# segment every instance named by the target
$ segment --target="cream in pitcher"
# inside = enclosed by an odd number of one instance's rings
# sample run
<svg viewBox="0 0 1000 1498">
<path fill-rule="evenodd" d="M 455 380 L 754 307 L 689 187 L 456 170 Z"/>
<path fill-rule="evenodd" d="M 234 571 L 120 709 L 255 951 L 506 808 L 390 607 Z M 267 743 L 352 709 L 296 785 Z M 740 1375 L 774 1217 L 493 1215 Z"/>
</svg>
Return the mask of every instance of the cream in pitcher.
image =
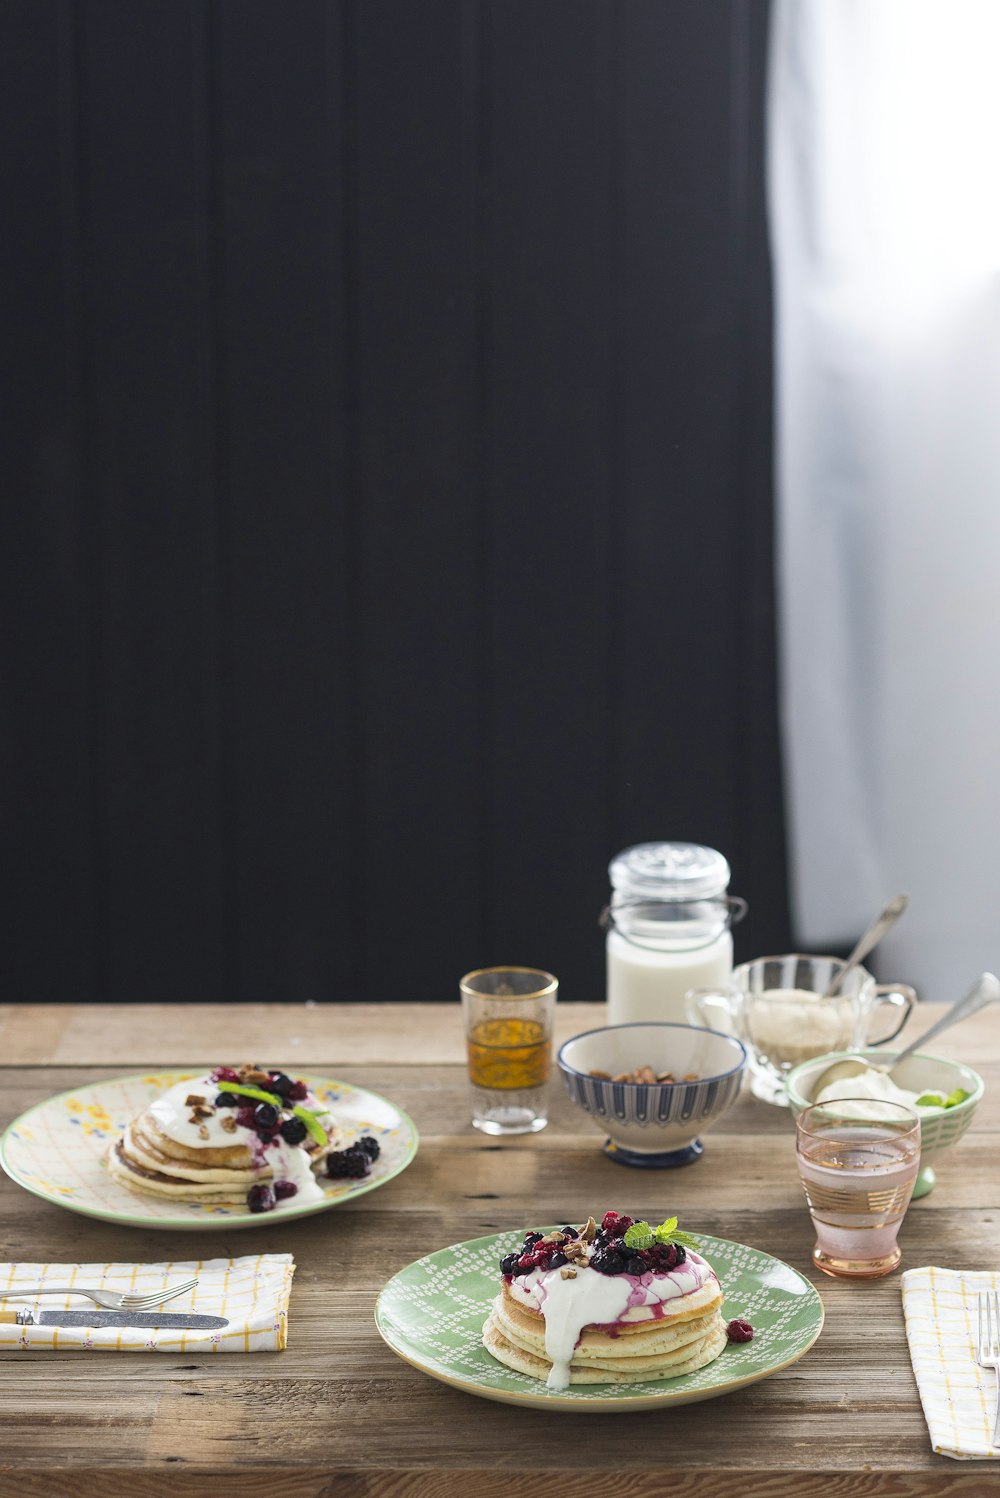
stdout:
<svg viewBox="0 0 1000 1498">
<path fill-rule="evenodd" d="M 701 845 L 681 842 L 650 842 L 624 849 L 609 866 L 613 897 L 602 918 L 606 927 L 608 1025 L 651 1022 L 686 1023 L 685 997 L 689 990 L 728 983 L 732 970 L 733 948 L 730 926 L 745 913 L 745 902 L 727 897 L 730 868 L 722 854 Z"/>
<path fill-rule="evenodd" d="M 837 958 L 788 954 L 754 960 L 736 969 L 728 983 L 706 985 L 688 995 L 687 1016 L 692 1024 L 732 1030 L 750 1047 L 751 1089 L 756 1097 L 786 1107 L 785 1075 L 797 1064 L 828 1052 L 885 1043 L 899 1033 L 917 998 L 908 984 L 876 984 L 874 977 L 859 965 L 849 969 Z M 890 1027 L 886 1033 L 872 1034 L 875 1025 L 887 1021 Z"/>
</svg>

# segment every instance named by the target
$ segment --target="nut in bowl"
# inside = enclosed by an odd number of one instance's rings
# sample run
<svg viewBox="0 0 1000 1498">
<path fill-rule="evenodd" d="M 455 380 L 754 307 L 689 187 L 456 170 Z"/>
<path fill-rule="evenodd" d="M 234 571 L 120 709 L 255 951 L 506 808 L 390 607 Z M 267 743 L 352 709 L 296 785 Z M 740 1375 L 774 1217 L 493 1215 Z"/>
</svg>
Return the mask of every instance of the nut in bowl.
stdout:
<svg viewBox="0 0 1000 1498">
<path fill-rule="evenodd" d="M 618 1163 L 649 1168 L 668 1168 L 692 1163 L 704 1152 L 699 1136 L 715 1124 L 734 1103 L 740 1092 L 747 1059 L 746 1047 L 734 1037 L 720 1032 L 680 1024 L 646 1023 L 613 1026 L 586 1032 L 567 1041 L 558 1052 L 558 1065 L 569 1097 L 609 1133 L 603 1152 Z M 636 1073 L 647 1080 L 628 1080 Z"/>
<path fill-rule="evenodd" d="M 935 1167 L 942 1154 L 959 1141 L 968 1128 L 984 1091 L 984 1081 L 975 1071 L 957 1062 L 918 1053 L 904 1059 L 891 1079 L 911 1103 L 931 1095 L 949 1101 L 961 1091 L 967 1096 L 949 1106 L 915 1106 L 921 1125 L 921 1149 L 919 1170 L 913 1193 L 914 1199 L 927 1195 L 935 1183 Z M 795 1117 L 816 1100 L 816 1083 L 836 1062 L 853 1057 L 868 1059 L 875 1066 L 891 1066 L 894 1058 L 881 1048 L 870 1047 L 850 1052 L 831 1052 L 802 1063 L 789 1073 L 786 1084 L 790 1106 Z M 841 1096 L 850 1090 L 856 1096 L 867 1096 L 862 1078 L 843 1083 Z"/>
</svg>

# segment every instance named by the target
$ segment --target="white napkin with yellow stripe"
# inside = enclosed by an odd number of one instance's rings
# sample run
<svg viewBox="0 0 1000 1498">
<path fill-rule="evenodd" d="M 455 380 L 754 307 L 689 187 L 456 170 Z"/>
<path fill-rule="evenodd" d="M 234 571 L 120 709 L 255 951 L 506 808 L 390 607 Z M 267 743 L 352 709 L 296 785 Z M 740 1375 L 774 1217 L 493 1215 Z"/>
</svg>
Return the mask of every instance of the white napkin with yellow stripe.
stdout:
<svg viewBox="0 0 1000 1498">
<path fill-rule="evenodd" d="M 84 1297 L 53 1294 L 15 1298 L 19 1286 L 78 1284 L 115 1293 L 153 1291 L 198 1276 L 197 1288 L 164 1304 L 163 1314 L 201 1314 L 228 1318 L 229 1326 L 212 1330 L 30 1326 L 0 1323 L 0 1347 L 169 1352 L 213 1352 L 280 1351 L 286 1346 L 288 1305 L 295 1262 L 290 1254 L 264 1254 L 253 1256 L 145 1264 L 121 1263 L 85 1264 L 0 1264 L 0 1311 L 100 1309 Z"/>
<path fill-rule="evenodd" d="M 976 1356 L 978 1338 L 977 1297 L 979 1291 L 1000 1289 L 1000 1274 L 986 1271 L 966 1272 L 929 1267 L 907 1270 L 901 1278 L 904 1319 L 912 1364 L 934 1452 L 958 1459 L 1000 1458 L 1000 1449 L 992 1445 L 993 1418 L 996 1405 L 996 1375 L 978 1365 Z"/>
</svg>

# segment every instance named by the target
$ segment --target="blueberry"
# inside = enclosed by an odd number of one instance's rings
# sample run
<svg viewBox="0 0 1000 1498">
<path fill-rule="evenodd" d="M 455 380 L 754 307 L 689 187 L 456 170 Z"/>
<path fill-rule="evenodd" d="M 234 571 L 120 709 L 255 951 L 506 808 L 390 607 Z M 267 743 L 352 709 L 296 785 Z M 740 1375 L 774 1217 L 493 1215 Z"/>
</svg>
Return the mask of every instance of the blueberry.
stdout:
<svg viewBox="0 0 1000 1498">
<path fill-rule="evenodd" d="M 283 1139 L 290 1145 L 298 1145 L 306 1138 L 308 1131 L 303 1121 L 293 1116 L 282 1122 L 280 1126 L 280 1133 Z"/>
<path fill-rule="evenodd" d="M 231 1093 L 221 1092 L 215 1097 L 215 1104 L 216 1108 L 227 1108 L 240 1106 L 241 1100 L 238 1096 Z"/>
<path fill-rule="evenodd" d="M 499 1266 L 502 1274 L 509 1276 L 514 1275 L 517 1269 L 519 1255 L 515 1254 L 508 1254 L 501 1259 Z"/>
<path fill-rule="evenodd" d="M 277 1127 L 279 1119 L 279 1112 L 271 1103 L 261 1102 L 254 1109 L 254 1127 L 261 1131 L 272 1131 Z"/>
<path fill-rule="evenodd" d="M 578 1235 L 578 1229 L 570 1226 L 564 1226 L 561 1231 L 565 1238 L 576 1238 Z"/>
<path fill-rule="evenodd" d="M 530 1232 L 525 1235 L 524 1243 L 526 1247 L 531 1247 L 542 1239 L 542 1234 L 535 1232 Z"/>
<path fill-rule="evenodd" d="M 247 1195 L 246 1202 L 248 1209 L 253 1213 L 262 1213 L 272 1210 L 275 1206 L 277 1197 L 269 1184 L 258 1184 L 251 1187 Z"/>
<path fill-rule="evenodd" d="M 360 1138 L 356 1143 L 356 1147 L 360 1149 L 366 1155 L 369 1160 L 373 1162 L 379 1158 L 381 1152 L 379 1143 L 373 1136 L 365 1135 Z"/>
<path fill-rule="evenodd" d="M 278 1095 L 283 1098 L 287 1097 L 290 1090 L 294 1084 L 292 1079 L 282 1072 L 271 1072 L 268 1090 Z"/>
<path fill-rule="evenodd" d="M 557 1268 L 568 1263 L 567 1256 L 558 1250 L 551 1255 L 549 1263 L 549 1268 Z"/>
</svg>

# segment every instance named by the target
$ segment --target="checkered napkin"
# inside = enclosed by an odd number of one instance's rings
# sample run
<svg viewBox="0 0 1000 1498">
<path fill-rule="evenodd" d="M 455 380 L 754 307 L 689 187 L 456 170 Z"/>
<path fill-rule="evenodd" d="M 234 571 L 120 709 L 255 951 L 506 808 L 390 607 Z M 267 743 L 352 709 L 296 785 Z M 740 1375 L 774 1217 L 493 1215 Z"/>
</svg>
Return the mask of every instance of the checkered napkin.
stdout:
<svg viewBox="0 0 1000 1498">
<path fill-rule="evenodd" d="M 958 1459 L 1000 1458 L 1000 1450 L 991 1444 L 996 1395 L 995 1375 L 975 1362 L 978 1335 L 977 1293 L 985 1289 L 1000 1289 L 1000 1273 L 955 1271 L 926 1266 L 906 1271 L 901 1278 L 904 1316 L 911 1359 L 934 1452 Z"/>
<path fill-rule="evenodd" d="M 163 1307 L 163 1313 L 199 1314 L 226 1317 L 230 1325 L 212 1330 L 28 1326 L 0 1323 L 0 1347 L 169 1352 L 212 1352 L 279 1351 L 286 1346 L 288 1305 L 295 1262 L 289 1254 L 263 1254 L 248 1257 L 146 1264 L 120 1263 L 86 1264 L 0 1264 L 0 1310 L 8 1311 L 29 1308 L 33 1311 L 98 1309 L 86 1298 L 51 1295 L 11 1299 L 19 1286 L 78 1284 L 115 1293 L 151 1291 L 198 1276 L 196 1290 L 174 1298 Z"/>
</svg>

